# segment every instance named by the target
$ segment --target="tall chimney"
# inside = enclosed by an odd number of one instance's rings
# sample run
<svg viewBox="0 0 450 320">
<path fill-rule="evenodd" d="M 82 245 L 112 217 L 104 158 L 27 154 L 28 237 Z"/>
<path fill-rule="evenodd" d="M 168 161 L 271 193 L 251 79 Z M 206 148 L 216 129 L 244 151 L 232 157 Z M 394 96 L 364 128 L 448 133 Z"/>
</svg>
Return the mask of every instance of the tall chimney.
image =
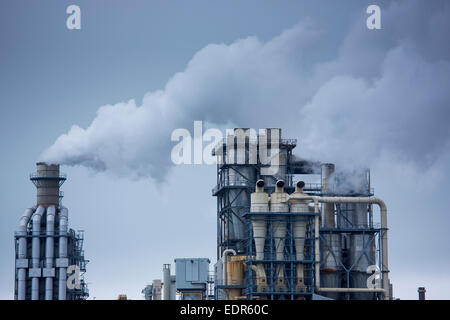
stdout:
<svg viewBox="0 0 450 320">
<path fill-rule="evenodd" d="M 65 175 L 60 174 L 59 165 L 57 164 L 48 164 L 41 162 L 36 163 L 37 172 L 30 175 L 30 180 L 33 182 L 37 189 L 37 206 L 41 205 L 47 207 L 54 205 L 57 209 L 59 205 L 60 193 L 60 187 L 66 179 Z"/>
</svg>

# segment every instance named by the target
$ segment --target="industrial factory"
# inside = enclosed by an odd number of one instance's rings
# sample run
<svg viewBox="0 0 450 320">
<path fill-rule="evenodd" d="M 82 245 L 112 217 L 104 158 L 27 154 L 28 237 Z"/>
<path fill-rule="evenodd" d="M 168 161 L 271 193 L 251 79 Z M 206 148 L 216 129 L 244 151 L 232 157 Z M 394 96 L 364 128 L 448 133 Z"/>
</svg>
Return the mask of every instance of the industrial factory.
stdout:
<svg viewBox="0 0 450 320">
<path fill-rule="evenodd" d="M 385 203 L 374 195 L 370 182 L 370 173 L 368 169 L 358 169 L 350 172 L 339 170 L 333 164 L 301 160 L 292 155 L 298 141 L 281 137 L 281 129 L 275 128 L 262 130 L 257 134 L 250 129 L 236 129 L 217 145 L 213 152 L 217 159 L 217 183 L 211 193 L 217 200 L 217 261 L 210 270 L 210 260 L 205 258 L 175 258 L 175 276 L 170 274 L 170 265 L 163 265 L 163 280 L 155 280 L 142 291 L 147 300 L 167 299 L 198 300 L 210 299 L 221 300 L 386 300 L 393 299 L 392 285 L 389 280 L 387 210 Z M 315 177 L 320 183 L 304 182 Z"/>
<path fill-rule="evenodd" d="M 384 201 L 373 196 L 369 170 L 356 170 L 350 174 L 337 170 L 333 164 L 299 160 L 292 153 L 298 141 L 281 137 L 281 129 L 264 129 L 258 134 L 249 129 L 236 129 L 214 148 L 213 155 L 217 157 L 217 183 L 211 193 L 217 200 L 217 257 L 214 266 L 209 258 L 175 258 L 175 274 L 171 274 L 171 264 L 163 265 L 163 280 L 157 279 L 141 290 L 146 300 L 289 300 L 318 299 L 361 300 L 392 299 L 392 288 L 388 276 L 387 210 Z M 15 277 L 15 300 L 69 300 L 86 299 L 89 295 L 83 275 L 86 269 L 83 247 L 83 232 L 69 228 L 69 210 L 60 203 L 63 195 L 60 189 L 67 177 L 59 172 L 59 165 L 37 164 L 37 173 L 31 174 L 30 179 L 37 188 L 37 203 L 24 212 L 15 235 L 16 250 Z M 314 176 L 320 183 L 304 182 Z"/>
<path fill-rule="evenodd" d="M 48 165 L 44 163 L 37 163 L 37 172 L 30 175 L 30 179 L 37 188 L 37 203 L 26 210 L 20 219 L 18 230 L 15 234 L 15 274 L 14 299 L 19 300 L 77 300 L 86 299 L 89 295 L 83 274 L 86 270 L 87 261 L 84 257 L 83 244 L 84 238 L 83 231 L 75 231 L 69 227 L 69 210 L 63 206 L 61 200 L 64 194 L 60 191 L 60 187 L 65 181 L 67 177 L 59 172 L 59 165 Z"/>
<path fill-rule="evenodd" d="M 163 265 L 163 279 L 156 279 L 142 290 L 145 300 L 309 300 L 314 299 L 363 300 L 392 299 L 392 288 L 388 276 L 387 210 L 384 201 L 373 196 L 369 170 L 356 170 L 350 173 L 337 170 L 333 164 L 300 160 L 293 155 L 297 140 L 281 138 L 281 129 L 273 128 L 256 133 L 249 129 L 236 129 L 212 150 L 217 159 L 217 183 L 211 193 L 217 200 L 217 260 L 212 266 L 209 258 L 174 258 L 175 274 L 171 274 L 171 264 Z M 15 234 L 15 300 L 71 300 L 86 299 L 89 295 L 83 275 L 88 261 L 83 256 L 83 232 L 69 228 L 69 210 L 60 203 L 63 195 L 60 189 L 67 177 L 59 172 L 59 165 L 37 163 L 37 173 L 31 174 L 30 179 L 37 188 L 37 204 L 25 210 Z M 319 183 L 304 182 L 314 176 Z"/>
</svg>

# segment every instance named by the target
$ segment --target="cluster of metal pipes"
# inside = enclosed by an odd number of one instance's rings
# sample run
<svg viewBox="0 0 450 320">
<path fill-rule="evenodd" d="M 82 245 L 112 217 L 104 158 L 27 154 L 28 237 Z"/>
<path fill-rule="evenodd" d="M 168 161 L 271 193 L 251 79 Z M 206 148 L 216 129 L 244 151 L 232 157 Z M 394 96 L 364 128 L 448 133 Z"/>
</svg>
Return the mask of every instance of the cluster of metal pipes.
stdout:
<svg viewBox="0 0 450 320">
<path fill-rule="evenodd" d="M 52 300 L 54 295 L 53 290 L 54 286 L 53 279 L 55 276 L 55 245 L 54 241 L 55 237 L 55 218 L 58 213 L 58 232 L 57 236 L 58 240 L 58 253 L 56 267 L 59 269 L 58 300 L 66 300 L 66 281 L 68 262 L 67 248 L 68 214 L 68 209 L 64 207 L 59 208 L 57 213 L 54 205 L 47 207 L 40 205 L 26 210 L 20 220 L 19 226 L 18 237 L 18 300 L 26 300 L 27 279 L 26 274 L 28 268 L 31 281 L 31 300 L 39 300 L 39 296 L 40 290 L 39 286 L 41 277 L 45 277 L 45 300 Z M 27 252 L 28 226 L 31 225 L 31 257 L 29 257 Z M 41 251 L 45 251 L 45 259 L 44 268 L 41 268 Z M 41 250 L 41 237 L 45 235 L 45 250 Z M 42 225 L 45 225 L 45 231 L 42 231 Z M 28 262 L 29 258 L 31 258 L 31 267 Z"/>
</svg>

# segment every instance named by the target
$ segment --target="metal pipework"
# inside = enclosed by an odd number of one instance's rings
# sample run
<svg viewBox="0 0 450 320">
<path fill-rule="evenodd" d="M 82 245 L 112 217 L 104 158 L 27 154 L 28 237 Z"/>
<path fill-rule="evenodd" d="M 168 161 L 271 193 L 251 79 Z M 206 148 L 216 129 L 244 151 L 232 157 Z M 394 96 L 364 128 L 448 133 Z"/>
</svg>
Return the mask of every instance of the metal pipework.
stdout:
<svg viewBox="0 0 450 320">
<path fill-rule="evenodd" d="M 284 244 L 287 228 L 287 223 L 286 218 L 280 216 L 275 219 L 272 226 L 276 253 L 276 260 L 280 261 L 284 259 Z M 282 180 L 277 180 L 276 185 L 275 192 L 272 193 L 270 197 L 270 212 L 276 213 L 279 212 L 289 212 L 288 201 L 289 195 L 284 192 L 284 188 L 285 182 Z M 280 263 L 277 267 L 277 271 L 276 273 L 278 278 L 277 283 L 279 290 L 284 290 L 285 286 L 284 277 L 284 268 Z"/>
<path fill-rule="evenodd" d="M 322 163 L 321 166 L 322 189 L 322 193 L 328 194 L 334 191 L 334 182 L 332 178 L 335 170 L 334 164 L 328 163 Z M 334 203 L 324 203 L 323 208 L 322 225 L 327 228 L 335 228 L 334 215 Z"/>
<path fill-rule="evenodd" d="M 68 208 L 62 207 L 59 213 L 59 259 L 67 259 L 67 241 L 68 219 Z M 58 298 L 60 300 L 66 300 L 66 292 L 67 286 L 66 282 L 67 272 L 67 267 L 59 267 L 59 275 Z"/>
<path fill-rule="evenodd" d="M 48 207 L 47 210 L 46 232 L 47 236 L 46 241 L 46 248 L 45 252 L 46 256 L 46 267 L 50 272 L 53 268 L 54 250 L 54 232 L 55 210 L 55 206 L 51 205 L 53 206 Z M 46 276 L 45 287 L 45 300 L 53 300 L 53 275 Z"/>
<path fill-rule="evenodd" d="M 27 241 L 26 237 L 27 233 L 27 227 L 29 222 L 32 215 L 35 210 L 35 206 L 34 208 L 30 208 L 26 209 L 23 215 L 20 220 L 19 225 L 19 230 L 18 235 L 20 235 L 18 247 L 18 259 L 27 259 Z M 18 300 L 25 300 L 26 296 L 26 268 L 18 268 Z"/>
<path fill-rule="evenodd" d="M 316 263 L 315 274 L 315 282 L 316 291 L 337 292 L 384 292 L 384 300 L 389 300 L 388 257 L 387 216 L 387 207 L 382 199 L 375 197 L 323 197 L 307 196 L 302 199 L 309 199 L 314 201 L 318 211 L 317 202 L 324 203 L 363 203 L 376 204 L 380 207 L 381 223 L 382 234 L 381 238 L 382 254 L 381 268 L 382 276 L 382 289 L 354 288 L 320 288 L 320 272 L 319 267 L 316 266 L 320 256 L 319 239 L 318 234 L 319 230 L 318 226 L 315 227 L 316 231 L 315 248 Z"/>
<path fill-rule="evenodd" d="M 40 270 L 40 243 L 41 221 L 42 216 L 46 210 L 43 206 L 39 206 L 33 216 L 32 221 L 32 236 L 33 234 L 32 243 L 32 268 L 36 270 Z M 31 299 L 34 300 L 39 300 L 39 278 L 37 274 L 33 274 L 32 280 Z"/>
<path fill-rule="evenodd" d="M 304 247 L 306 231 L 306 226 L 307 220 L 303 217 L 295 217 L 293 224 L 294 243 L 296 250 L 296 260 L 304 260 Z M 295 188 L 295 192 L 289 196 L 290 210 L 293 213 L 305 213 L 309 212 L 308 204 L 312 201 L 308 200 L 298 199 L 307 195 L 303 193 L 303 189 L 305 185 L 304 181 L 298 181 Z M 304 267 L 302 263 L 298 263 L 296 266 L 297 283 L 296 290 L 299 291 L 305 289 L 304 280 Z"/>
<path fill-rule="evenodd" d="M 266 223 L 263 217 L 255 217 L 252 219 L 253 237 L 255 242 L 256 260 L 264 260 L 264 249 L 266 234 Z M 251 194 L 251 201 L 250 212 L 269 212 L 269 199 L 268 195 L 264 190 L 265 183 L 264 180 L 258 180 L 256 183 L 256 191 Z M 267 282 L 264 264 L 260 263 L 256 264 L 257 269 L 256 273 L 257 279 L 258 291 L 262 291 L 267 289 Z"/>
</svg>

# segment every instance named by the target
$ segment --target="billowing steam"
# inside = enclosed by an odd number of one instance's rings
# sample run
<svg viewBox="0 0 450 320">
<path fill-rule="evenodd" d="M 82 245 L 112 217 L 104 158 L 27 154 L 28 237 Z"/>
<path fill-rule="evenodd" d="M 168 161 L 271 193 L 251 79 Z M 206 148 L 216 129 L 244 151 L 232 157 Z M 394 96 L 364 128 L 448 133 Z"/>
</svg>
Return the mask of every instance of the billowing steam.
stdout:
<svg viewBox="0 0 450 320">
<path fill-rule="evenodd" d="M 117 174 L 163 178 L 171 166 L 170 152 L 173 146 L 170 137 L 173 130 L 180 127 L 192 130 L 193 120 L 203 120 L 211 125 L 222 126 L 226 124 L 253 128 L 282 127 L 286 136 L 300 138 L 300 156 L 340 163 L 369 165 L 385 154 L 392 154 L 407 161 L 425 166 L 432 165 L 450 147 L 450 46 L 446 33 L 450 28 L 450 6 L 444 1 L 423 2 L 419 1 L 403 1 L 400 7 L 396 1 L 383 10 L 383 30 L 365 29 L 365 15 L 361 15 L 335 50 L 337 54 L 333 59 L 324 54 L 329 34 L 318 27 L 314 21 L 303 21 L 265 43 L 254 37 L 238 40 L 231 44 L 211 44 L 196 53 L 183 71 L 174 75 L 161 90 L 147 93 L 139 106 L 134 100 L 100 107 L 96 117 L 86 129 L 74 126 L 43 153 L 40 160 L 70 165 L 81 165 L 98 170 L 107 170 Z"/>
</svg>

